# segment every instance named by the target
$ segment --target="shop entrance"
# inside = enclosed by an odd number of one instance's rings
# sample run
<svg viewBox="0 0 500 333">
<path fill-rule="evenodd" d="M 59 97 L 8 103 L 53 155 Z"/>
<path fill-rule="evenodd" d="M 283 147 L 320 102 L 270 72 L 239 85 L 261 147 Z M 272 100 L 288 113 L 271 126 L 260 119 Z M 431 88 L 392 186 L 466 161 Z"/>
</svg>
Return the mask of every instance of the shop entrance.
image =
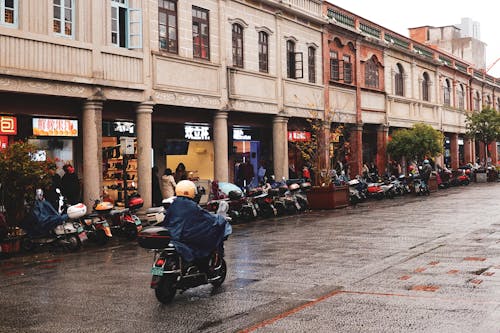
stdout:
<svg viewBox="0 0 500 333">
<path fill-rule="evenodd" d="M 258 182 L 257 179 L 257 172 L 259 167 L 260 155 L 260 141 L 233 141 L 234 171 L 234 183 L 241 187 L 245 187 L 249 185 L 256 186 Z"/>
</svg>

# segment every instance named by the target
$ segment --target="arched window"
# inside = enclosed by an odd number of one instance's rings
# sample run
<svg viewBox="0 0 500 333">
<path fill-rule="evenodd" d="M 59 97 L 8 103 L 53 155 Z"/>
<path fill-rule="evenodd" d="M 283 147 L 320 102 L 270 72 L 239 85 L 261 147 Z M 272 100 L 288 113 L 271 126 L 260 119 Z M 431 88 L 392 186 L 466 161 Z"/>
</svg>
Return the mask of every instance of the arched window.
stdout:
<svg viewBox="0 0 500 333">
<path fill-rule="evenodd" d="M 290 78 L 295 78 L 295 42 L 291 40 L 288 40 L 286 44 L 287 56 L 287 77 Z"/>
<path fill-rule="evenodd" d="M 315 83 L 316 81 L 316 72 L 315 63 L 316 65 L 315 56 L 315 51 L 316 51 L 314 47 L 309 47 L 308 50 L 308 74 L 309 82 L 311 83 Z"/>
<path fill-rule="evenodd" d="M 487 95 L 486 98 L 486 106 L 489 108 L 491 108 L 491 99 L 490 95 Z"/>
<path fill-rule="evenodd" d="M 262 72 L 266 73 L 269 71 L 268 64 L 268 35 L 265 31 L 260 31 L 258 35 L 259 41 L 258 39 L 259 57 L 259 71 Z"/>
<path fill-rule="evenodd" d="M 396 67 L 394 79 L 395 87 L 395 94 L 400 96 L 404 96 L 404 70 L 401 64 L 398 63 Z"/>
<path fill-rule="evenodd" d="M 480 111 L 480 96 L 479 92 L 476 91 L 475 95 L 474 96 L 474 111 Z"/>
<path fill-rule="evenodd" d="M 500 97 L 498 97 L 496 101 L 496 110 L 499 111 L 500 111 Z"/>
<path fill-rule="evenodd" d="M 458 108 L 464 110 L 465 108 L 465 90 L 463 85 L 461 84 L 459 84 L 457 88 L 456 96 L 457 100 Z"/>
<path fill-rule="evenodd" d="M 236 23 L 232 25 L 232 48 L 233 62 L 233 66 L 236 67 L 243 68 L 243 27 L 239 24 Z"/>
<path fill-rule="evenodd" d="M 444 80 L 443 89 L 443 101 L 444 105 L 449 106 L 451 105 L 450 100 L 450 81 L 447 79 Z"/>
<path fill-rule="evenodd" d="M 365 63 L 365 85 L 366 87 L 379 88 L 379 72 L 378 65 L 376 59 L 372 58 Z"/>
<path fill-rule="evenodd" d="M 429 76 L 427 72 L 424 72 L 423 74 L 422 87 L 422 99 L 425 101 L 429 101 L 429 90 L 430 80 Z"/>
</svg>

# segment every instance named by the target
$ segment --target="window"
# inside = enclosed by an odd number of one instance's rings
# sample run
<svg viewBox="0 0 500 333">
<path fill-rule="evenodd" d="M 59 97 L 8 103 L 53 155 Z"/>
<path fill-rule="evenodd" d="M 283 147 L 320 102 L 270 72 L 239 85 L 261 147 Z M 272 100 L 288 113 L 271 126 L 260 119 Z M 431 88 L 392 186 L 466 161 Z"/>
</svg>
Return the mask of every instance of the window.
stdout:
<svg viewBox="0 0 500 333">
<path fill-rule="evenodd" d="M 474 111 L 480 111 L 480 97 L 479 92 L 476 91 L 475 95 L 474 96 Z"/>
<path fill-rule="evenodd" d="M 158 14 L 159 24 L 159 48 L 168 52 L 178 54 L 178 44 L 177 21 L 177 1 L 169 0 L 159 0 Z"/>
<path fill-rule="evenodd" d="M 348 83 L 348 84 L 352 83 L 352 68 L 351 57 L 348 55 L 344 55 L 343 57 L 343 61 L 344 79 L 344 83 Z"/>
<path fill-rule="evenodd" d="M 209 40 L 209 14 L 208 10 L 193 6 L 192 9 L 192 25 L 193 47 L 193 58 L 199 58 L 208 60 L 210 59 Z"/>
<path fill-rule="evenodd" d="M 365 86 L 368 87 L 375 88 L 379 88 L 379 72 L 377 63 L 375 59 L 371 58 L 366 62 L 365 67 Z"/>
<path fill-rule="evenodd" d="M 489 95 L 487 95 L 486 98 L 486 106 L 489 108 L 491 108 L 491 99 Z"/>
<path fill-rule="evenodd" d="M 268 68 L 268 34 L 265 32 L 261 31 L 258 35 L 259 41 L 258 39 L 259 46 L 258 44 L 259 52 L 259 71 L 262 72 L 267 73 L 269 69 Z"/>
<path fill-rule="evenodd" d="M 445 79 L 443 87 L 443 101 L 444 105 L 449 106 L 451 105 L 450 98 L 450 81 L 447 79 Z"/>
<path fill-rule="evenodd" d="M 315 48 L 311 47 L 309 47 L 308 50 L 308 75 L 309 81 L 310 83 L 314 83 L 316 82 L 315 57 Z"/>
<path fill-rule="evenodd" d="M 232 27 L 232 46 L 233 66 L 236 67 L 242 68 L 244 67 L 243 58 L 243 27 L 239 24 L 233 24 Z"/>
<path fill-rule="evenodd" d="M 461 84 L 459 84 L 457 90 L 457 96 L 456 94 L 458 108 L 463 110 L 464 108 L 465 110 L 465 93 L 464 86 Z"/>
<path fill-rule="evenodd" d="M 429 76 L 427 72 L 426 71 L 423 75 L 422 86 L 422 99 L 425 101 L 429 101 L 429 86 L 430 80 Z"/>
<path fill-rule="evenodd" d="M 395 90 L 395 94 L 399 96 L 404 96 L 404 71 L 402 65 L 398 63 L 396 67 L 395 73 L 394 76 Z"/>
<path fill-rule="evenodd" d="M 499 111 L 500 111 L 500 97 L 498 97 L 496 103 L 496 110 Z"/>
<path fill-rule="evenodd" d="M 18 0 L 0 0 L 0 24 L 16 26 L 17 24 L 18 2 Z"/>
<path fill-rule="evenodd" d="M 295 52 L 295 42 L 288 40 L 286 44 L 287 60 L 287 77 L 289 78 L 298 79 L 303 78 L 303 54 L 300 52 Z"/>
<path fill-rule="evenodd" d="M 330 79 L 335 81 L 339 81 L 340 77 L 339 65 L 338 54 L 336 51 L 330 51 Z"/>
<path fill-rule="evenodd" d="M 74 10 L 74 0 L 53 0 L 53 30 L 56 34 L 69 37 L 73 37 L 73 30 L 74 16 L 73 18 Z"/>
<path fill-rule="evenodd" d="M 141 9 L 133 9 L 128 7 L 128 0 L 111 0 L 111 44 L 118 46 L 133 49 L 138 48 L 142 48 L 142 16 Z"/>
</svg>

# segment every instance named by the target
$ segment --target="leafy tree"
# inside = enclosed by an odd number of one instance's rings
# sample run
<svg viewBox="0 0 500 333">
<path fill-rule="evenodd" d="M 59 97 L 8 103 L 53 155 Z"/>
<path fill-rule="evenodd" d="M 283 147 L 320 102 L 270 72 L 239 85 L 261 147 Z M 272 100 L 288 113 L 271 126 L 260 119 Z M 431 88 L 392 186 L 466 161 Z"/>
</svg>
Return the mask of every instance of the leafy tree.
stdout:
<svg viewBox="0 0 500 333">
<path fill-rule="evenodd" d="M 484 165 L 487 166 L 488 152 L 488 144 L 493 141 L 496 141 L 500 139 L 500 114 L 495 110 L 489 107 L 485 107 L 478 113 L 475 112 L 467 115 L 466 122 L 466 134 L 467 136 L 483 143 L 485 147 L 485 158 Z"/>
<path fill-rule="evenodd" d="M 444 137 L 442 133 L 429 125 L 420 123 L 415 125 L 410 129 L 403 129 L 395 131 L 392 136 L 391 140 L 388 144 L 387 151 L 393 158 L 400 159 L 404 157 L 408 159 L 413 159 L 420 161 L 429 157 L 435 157 L 439 155 L 443 152 L 443 143 Z"/>
<path fill-rule="evenodd" d="M 49 161 L 41 162 L 35 161 L 31 158 L 37 150 L 34 146 L 26 142 L 15 142 L 4 149 L 0 151 L 0 177 L 1 191 L 3 195 L 3 202 L 9 224 L 14 225 L 18 224 L 24 216 L 25 212 L 25 202 L 29 203 L 33 203 L 35 196 L 35 192 L 37 188 L 44 188 L 50 180 L 46 177 L 49 163 Z"/>
</svg>

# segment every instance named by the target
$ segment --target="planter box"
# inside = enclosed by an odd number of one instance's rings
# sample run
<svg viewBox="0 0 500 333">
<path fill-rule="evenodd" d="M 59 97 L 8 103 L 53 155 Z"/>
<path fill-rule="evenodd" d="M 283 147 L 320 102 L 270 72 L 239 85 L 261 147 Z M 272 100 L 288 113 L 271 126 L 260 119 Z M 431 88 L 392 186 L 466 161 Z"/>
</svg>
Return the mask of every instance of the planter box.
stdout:
<svg viewBox="0 0 500 333">
<path fill-rule="evenodd" d="M 479 183 L 483 183 L 487 182 L 487 174 L 484 172 L 477 172 L 476 175 L 476 182 Z"/>
<path fill-rule="evenodd" d="M 436 176 L 431 176 L 429 179 L 429 185 L 428 183 L 429 190 L 430 192 L 434 192 L 438 191 L 438 185 Z"/>
<path fill-rule="evenodd" d="M 349 204 L 349 186 L 330 186 L 328 187 L 312 187 L 310 191 L 306 193 L 309 203 L 309 207 L 312 209 L 334 209 L 347 207 Z"/>
</svg>

